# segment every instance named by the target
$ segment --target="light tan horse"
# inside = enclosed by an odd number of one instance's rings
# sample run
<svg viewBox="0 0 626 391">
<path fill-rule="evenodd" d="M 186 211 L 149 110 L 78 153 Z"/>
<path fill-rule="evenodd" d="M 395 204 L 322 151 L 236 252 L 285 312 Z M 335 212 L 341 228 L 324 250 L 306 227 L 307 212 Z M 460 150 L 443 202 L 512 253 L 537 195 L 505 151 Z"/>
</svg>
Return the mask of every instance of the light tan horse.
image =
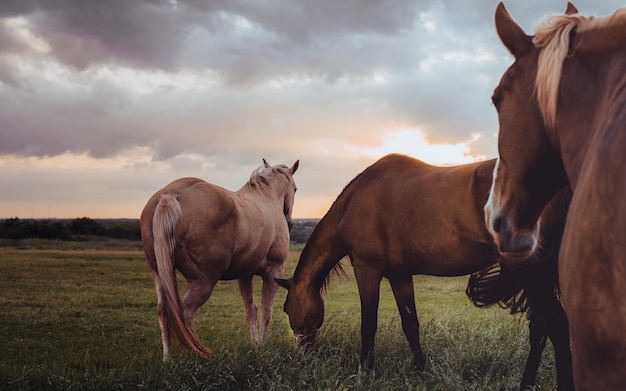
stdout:
<svg viewBox="0 0 626 391">
<path fill-rule="evenodd" d="M 142 240 L 147 262 L 153 272 L 158 303 L 157 308 L 162 337 L 164 360 L 171 358 L 171 340 L 172 334 L 182 346 L 203 357 L 210 357 L 214 353 L 202 344 L 192 328 L 192 319 L 197 309 L 207 301 L 218 281 L 237 279 L 250 329 L 252 343 L 259 343 L 263 341 L 271 319 L 273 303 L 278 286 L 273 278 L 282 277 L 290 240 L 288 235 L 292 225 L 291 215 L 296 187 L 293 176 L 299 165 L 298 161 L 290 168 L 284 165 L 271 166 L 263 159 L 264 165 L 253 172 L 248 182 L 235 193 L 196 178 L 183 178 L 176 180 L 154 194 L 143 209 L 140 220 Z M 253 275 L 259 275 L 263 278 L 262 305 L 259 330 L 257 326 L 257 308 L 253 294 Z M 187 281 L 187 288 L 182 302 L 179 295 L 175 270 L 179 271 Z"/>
</svg>

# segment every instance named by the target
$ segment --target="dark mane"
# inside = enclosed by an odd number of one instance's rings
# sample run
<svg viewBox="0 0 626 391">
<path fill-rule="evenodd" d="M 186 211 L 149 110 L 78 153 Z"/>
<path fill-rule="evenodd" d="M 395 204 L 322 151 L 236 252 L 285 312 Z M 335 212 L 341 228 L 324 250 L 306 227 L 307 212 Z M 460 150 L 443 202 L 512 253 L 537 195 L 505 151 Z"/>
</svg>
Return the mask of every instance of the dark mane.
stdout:
<svg viewBox="0 0 626 391">
<path fill-rule="evenodd" d="M 348 189 L 354 182 L 360 178 L 365 171 L 363 171 L 358 174 L 346 185 L 338 196 L 333 202 L 331 206 L 332 209 L 338 201 L 340 201 Z"/>
</svg>

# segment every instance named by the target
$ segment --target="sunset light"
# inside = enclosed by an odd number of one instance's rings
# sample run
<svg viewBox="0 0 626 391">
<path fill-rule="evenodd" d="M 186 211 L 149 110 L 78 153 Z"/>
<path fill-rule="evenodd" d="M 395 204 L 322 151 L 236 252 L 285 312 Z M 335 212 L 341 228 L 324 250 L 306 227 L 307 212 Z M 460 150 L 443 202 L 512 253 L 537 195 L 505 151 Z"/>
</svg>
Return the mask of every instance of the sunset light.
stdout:
<svg viewBox="0 0 626 391">
<path fill-rule="evenodd" d="M 273 164 L 290 164 L 299 159 L 301 165 L 295 176 L 298 188 L 293 214 L 297 218 L 320 218 L 349 181 L 385 154 L 401 153 L 438 166 L 464 164 L 497 156 L 498 122 L 490 98 L 500 76 L 512 60 L 493 32 L 492 7 L 474 5 L 472 13 L 440 3 L 425 4 L 411 2 L 393 7 L 372 6 L 355 9 L 331 2 L 322 7 L 313 2 L 280 3 L 265 2 L 243 6 L 238 1 L 202 7 L 198 2 L 171 1 L 163 2 L 120 2 L 114 11 L 107 2 L 86 1 L 78 8 L 56 2 L 25 2 L 0 14 L 0 181 L 0 218 L 78 218 L 137 218 L 147 199 L 156 191 L 179 177 L 194 176 L 231 190 L 238 190 L 265 158 Z M 521 21 L 526 29 L 553 6 L 544 3 Z"/>
</svg>

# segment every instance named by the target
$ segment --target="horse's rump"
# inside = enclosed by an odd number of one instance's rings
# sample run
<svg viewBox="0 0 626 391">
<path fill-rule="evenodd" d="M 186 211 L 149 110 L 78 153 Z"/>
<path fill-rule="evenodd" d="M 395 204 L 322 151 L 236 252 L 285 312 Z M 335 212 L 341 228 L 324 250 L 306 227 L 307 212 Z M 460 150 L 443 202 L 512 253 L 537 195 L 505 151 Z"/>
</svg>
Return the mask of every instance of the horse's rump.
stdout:
<svg viewBox="0 0 626 391">
<path fill-rule="evenodd" d="M 156 260 L 155 278 L 160 280 L 162 293 L 164 297 L 165 303 L 159 307 L 159 310 L 180 344 L 202 357 L 206 358 L 214 354 L 203 345 L 191 327 L 185 323 L 182 311 L 182 304 L 179 294 L 175 268 L 175 259 L 176 237 L 175 232 L 176 226 L 182 214 L 182 210 L 176 194 L 170 193 L 163 193 L 160 198 L 155 209 L 152 221 L 153 236 L 154 242 L 153 246 Z"/>
</svg>

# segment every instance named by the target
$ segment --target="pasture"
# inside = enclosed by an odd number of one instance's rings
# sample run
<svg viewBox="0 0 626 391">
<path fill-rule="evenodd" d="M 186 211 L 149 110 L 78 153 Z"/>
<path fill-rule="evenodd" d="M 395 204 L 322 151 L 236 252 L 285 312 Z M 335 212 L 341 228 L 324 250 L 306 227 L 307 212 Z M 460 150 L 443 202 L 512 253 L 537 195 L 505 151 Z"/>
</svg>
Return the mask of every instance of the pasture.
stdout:
<svg viewBox="0 0 626 391">
<path fill-rule="evenodd" d="M 204 344 L 219 355 L 207 361 L 177 352 L 173 361 L 163 365 L 161 340 L 156 311 L 156 299 L 152 277 L 138 242 L 64 242 L 25 240 L 0 245 L 0 389 L 23 390 L 56 389 L 107 390 L 111 389 L 232 390 L 508 390 L 517 388 L 528 350 L 528 321 L 499 308 L 479 309 L 474 307 L 464 295 L 467 277 L 442 278 L 414 276 L 417 307 L 427 365 L 426 373 L 419 375 L 413 374 L 409 348 L 403 334 L 393 295 L 386 281 L 382 286 L 376 349 L 375 377 L 361 378 L 357 375 L 360 346 L 360 325 L 359 298 L 349 262 L 343 260 L 349 279 L 344 281 L 334 278 L 325 297 L 326 318 L 312 352 L 304 354 L 295 347 L 287 317 L 282 311 L 286 290 L 278 291 L 268 340 L 259 347 L 251 346 L 241 298 L 235 281 L 220 282 L 209 300 L 194 317 L 196 331 Z M 548 343 L 537 380 L 537 388 L 547 390 L 556 388 L 552 349 Z M 285 276 L 292 276 L 302 246 L 291 246 Z M 255 280 L 255 287 L 259 298 L 260 281 Z"/>
</svg>

